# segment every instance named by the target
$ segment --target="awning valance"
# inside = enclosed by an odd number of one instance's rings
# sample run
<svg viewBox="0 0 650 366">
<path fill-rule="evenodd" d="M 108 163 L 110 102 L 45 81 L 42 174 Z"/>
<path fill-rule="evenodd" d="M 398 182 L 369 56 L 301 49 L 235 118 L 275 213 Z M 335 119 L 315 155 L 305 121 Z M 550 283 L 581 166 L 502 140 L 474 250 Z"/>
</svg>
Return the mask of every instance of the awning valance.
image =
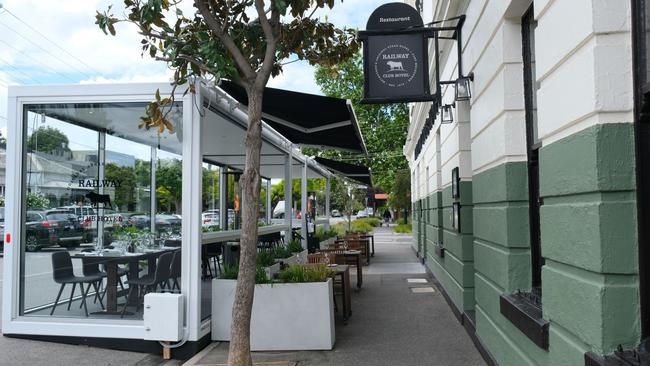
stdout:
<svg viewBox="0 0 650 366">
<path fill-rule="evenodd" d="M 263 99 L 263 118 L 265 122 L 293 143 L 304 146 L 338 149 L 366 153 L 366 149 L 363 138 L 358 126 L 353 108 L 349 100 L 271 88 L 266 87 L 264 92 Z M 243 87 L 229 80 L 222 80 L 219 87 L 243 105 L 248 105 L 247 93 Z"/>
<path fill-rule="evenodd" d="M 350 179 L 358 182 L 369 187 L 372 187 L 371 173 L 368 167 L 346 163 L 339 161 L 324 158 L 320 157 L 315 157 L 316 162 L 333 172 L 338 173 Z"/>
</svg>

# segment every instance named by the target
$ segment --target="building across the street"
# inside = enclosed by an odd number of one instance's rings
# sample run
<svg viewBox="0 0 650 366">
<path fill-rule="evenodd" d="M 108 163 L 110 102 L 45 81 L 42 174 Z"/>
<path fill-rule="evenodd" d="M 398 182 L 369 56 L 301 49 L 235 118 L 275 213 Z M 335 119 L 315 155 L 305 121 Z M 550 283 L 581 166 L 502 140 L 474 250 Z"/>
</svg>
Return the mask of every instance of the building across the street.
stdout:
<svg viewBox="0 0 650 366">
<path fill-rule="evenodd" d="M 470 100 L 457 100 L 454 83 L 443 84 L 441 105 L 425 102 L 410 104 L 411 125 L 404 150 L 412 173 L 414 248 L 438 281 L 455 313 L 488 359 L 499 365 L 594 365 L 645 356 L 644 340 L 650 335 L 649 216 L 650 139 L 646 99 L 650 91 L 647 36 L 650 5 L 646 1 L 548 0 L 414 0 L 406 2 L 420 10 L 425 23 L 463 15 L 461 53 L 455 40 L 440 38 L 439 80 L 456 80 L 460 58 L 464 75 L 473 75 Z M 434 63 L 428 65 L 432 83 L 436 82 Z M 445 33 L 449 39 L 457 36 L 451 32 Z M 440 111 L 451 112 L 451 118 Z"/>
</svg>

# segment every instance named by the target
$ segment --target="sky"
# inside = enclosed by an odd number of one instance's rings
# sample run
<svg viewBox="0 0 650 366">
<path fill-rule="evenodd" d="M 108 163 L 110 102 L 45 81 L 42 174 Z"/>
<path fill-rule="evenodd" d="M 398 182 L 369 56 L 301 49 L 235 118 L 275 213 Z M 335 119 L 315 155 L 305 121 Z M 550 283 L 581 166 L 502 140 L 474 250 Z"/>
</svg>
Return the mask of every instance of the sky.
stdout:
<svg viewBox="0 0 650 366">
<path fill-rule="evenodd" d="M 122 13 L 123 1 L 95 0 L 0 0 L 0 34 L 0 131 L 6 137 L 7 85 L 40 85 L 86 83 L 169 81 L 172 74 L 164 63 L 154 61 L 147 55 L 141 57 L 140 38 L 133 25 L 117 24 L 117 37 L 106 36 L 94 25 L 96 10 L 104 11 L 111 3 L 117 15 Z M 341 4 L 338 0 L 333 10 L 322 10 L 316 13 L 323 20 L 325 16 L 331 22 L 340 27 L 364 29 L 368 17 L 375 8 L 391 0 L 344 0 Z M 269 86 L 308 93 L 321 94 L 313 78 L 314 69 L 305 62 L 297 62 L 284 66 L 284 73 L 269 81 Z M 181 5 L 186 15 L 193 12 L 192 0 L 183 0 Z"/>
</svg>

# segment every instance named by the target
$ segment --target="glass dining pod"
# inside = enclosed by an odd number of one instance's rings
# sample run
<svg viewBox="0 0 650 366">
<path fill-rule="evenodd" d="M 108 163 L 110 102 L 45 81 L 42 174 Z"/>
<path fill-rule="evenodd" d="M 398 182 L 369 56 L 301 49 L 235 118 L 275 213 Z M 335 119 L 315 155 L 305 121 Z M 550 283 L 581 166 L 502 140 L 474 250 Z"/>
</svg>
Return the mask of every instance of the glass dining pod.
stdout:
<svg viewBox="0 0 650 366">
<path fill-rule="evenodd" d="M 205 264 L 205 247 L 211 243 L 237 241 L 240 234 L 240 207 L 247 204 L 241 195 L 239 179 L 245 160 L 244 140 L 247 123 L 246 107 L 220 89 L 197 83 L 195 93 L 183 94 L 180 86 L 173 102 L 163 110 L 174 132 L 138 127 L 157 89 L 164 99 L 173 90 L 167 83 L 125 84 L 9 87 L 3 275 L 2 331 L 5 335 L 151 352 L 162 349 L 157 341 L 145 341 L 145 310 L 141 303 L 148 276 L 158 276 L 156 263 L 165 260 L 171 264 L 166 291 L 182 294 L 182 337 L 174 357 L 188 357 L 209 342 L 212 296 L 210 282 L 212 267 Z M 287 214 L 282 220 L 273 219 L 270 195 L 270 179 L 286 179 L 329 178 L 331 173 L 310 158 L 303 156 L 292 142 L 266 124 L 263 128 L 262 167 L 264 194 L 260 201 L 260 233 L 289 233 L 293 226 L 306 230 L 306 220 L 297 221 Z M 291 183 L 285 189 L 286 207 L 291 207 Z M 327 206 L 319 222 L 328 222 L 329 210 Z"/>
</svg>

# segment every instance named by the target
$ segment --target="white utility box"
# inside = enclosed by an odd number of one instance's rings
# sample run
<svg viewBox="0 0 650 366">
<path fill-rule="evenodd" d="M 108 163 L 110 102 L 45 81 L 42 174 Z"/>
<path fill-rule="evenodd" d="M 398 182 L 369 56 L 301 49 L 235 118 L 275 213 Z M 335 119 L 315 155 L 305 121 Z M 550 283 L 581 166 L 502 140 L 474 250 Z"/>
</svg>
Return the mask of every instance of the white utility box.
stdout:
<svg viewBox="0 0 650 366">
<path fill-rule="evenodd" d="M 176 342 L 182 339 L 183 331 L 184 307 L 184 299 L 182 294 L 160 293 L 149 293 L 144 296 L 144 313 L 143 317 L 144 323 L 144 340 L 169 341 Z"/>
</svg>

